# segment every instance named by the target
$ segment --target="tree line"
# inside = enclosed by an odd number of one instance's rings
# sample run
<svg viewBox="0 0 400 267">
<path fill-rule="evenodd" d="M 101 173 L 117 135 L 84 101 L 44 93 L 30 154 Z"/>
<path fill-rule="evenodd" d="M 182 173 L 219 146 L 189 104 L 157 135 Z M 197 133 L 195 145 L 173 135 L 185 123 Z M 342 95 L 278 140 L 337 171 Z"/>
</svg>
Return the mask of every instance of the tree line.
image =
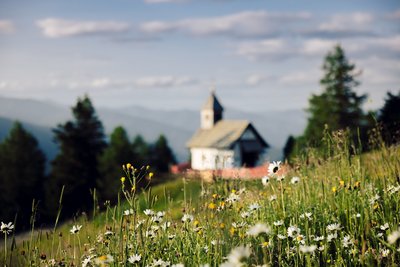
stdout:
<svg viewBox="0 0 400 267">
<path fill-rule="evenodd" d="M 46 174 L 46 156 L 40 148 L 35 137 L 25 130 L 21 123 L 15 122 L 7 137 L 0 144 L 0 218 L 4 221 L 12 221 L 16 218 L 20 229 L 29 226 L 31 217 L 34 212 L 41 223 L 53 221 L 60 207 L 60 197 L 62 197 L 61 206 L 62 218 L 69 218 L 81 212 L 89 211 L 93 208 L 95 194 L 99 201 L 116 201 L 121 184 L 122 164 L 132 163 L 138 169 L 144 166 L 150 165 L 150 171 L 161 173 L 167 173 L 170 165 L 177 162 L 165 136 L 161 134 L 154 143 L 147 143 L 141 135 L 137 135 L 131 142 L 125 129 L 121 126 L 115 128 L 107 141 L 102 123 L 98 117 L 89 97 L 79 98 L 72 110 L 73 119 L 59 125 L 53 130 L 54 140 L 58 145 L 59 151 L 57 155 L 51 162 L 50 170 Z"/>
<path fill-rule="evenodd" d="M 303 135 L 297 137 L 289 136 L 283 151 L 284 157 L 289 162 L 297 156 L 305 156 L 310 148 L 322 151 L 326 150 L 324 143 L 324 138 L 336 131 L 341 130 L 346 130 L 350 140 L 360 151 L 367 151 L 373 148 L 370 144 L 370 136 L 375 132 L 374 136 L 379 135 L 380 141 L 388 145 L 396 144 L 400 139 L 400 90 L 397 95 L 388 92 L 383 107 L 376 111 L 364 112 L 362 106 L 369 97 L 365 94 L 358 95 L 354 90 L 360 83 L 356 77 L 361 73 L 356 70 L 355 64 L 349 62 L 341 45 L 337 45 L 326 56 L 322 67 L 324 74 L 320 82 L 323 92 L 320 94 L 313 94 L 309 100 L 309 106 L 307 110 L 308 116 L 308 122 Z"/>
</svg>

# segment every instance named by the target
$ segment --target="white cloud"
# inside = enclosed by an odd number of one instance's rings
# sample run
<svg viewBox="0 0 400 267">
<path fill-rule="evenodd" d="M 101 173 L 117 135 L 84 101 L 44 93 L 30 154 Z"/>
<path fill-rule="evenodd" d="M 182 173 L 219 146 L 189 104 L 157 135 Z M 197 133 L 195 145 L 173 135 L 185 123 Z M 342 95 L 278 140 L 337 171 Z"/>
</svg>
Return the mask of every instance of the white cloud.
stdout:
<svg viewBox="0 0 400 267">
<path fill-rule="evenodd" d="M 0 20 L 0 34 L 4 34 L 13 33 L 14 31 L 14 27 L 13 23 L 9 20 Z"/>
<path fill-rule="evenodd" d="M 252 86 L 257 86 L 263 83 L 266 79 L 267 78 L 263 75 L 257 74 L 253 74 L 249 76 L 248 76 L 246 80 L 246 84 Z"/>
<path fill-rule="evenodd" d="M 172 76 L 146 76 L 148 77 L 144 77 L 137 79 L 134 83 L 135 85 L 139 87 L 168 87 L 181 86 L 191 84 L 195 82 L 192 78 L 185 76 L 178 77 Z"/>
<path fill-rule="evenodd" d="M 298 72 L 295 72 L 284 75 L 280 78 L 278 82 L 281 84 L 286 85 L 297 85 L 314 84 L 318 84 L 320 77 L 322 77 L 322 73 L 317 71 L 301 72 L 302 71 Z"/>
<path fill-rule="evenodd" d="M 237 46 L 236 54 L 243 56 L 250 60 L 258 60 L 268 58 L 280 58 L 288 56 L 292 54 L 293 50 L 287 42 L 282 39 L 267 39 L 267 40 L 243 42 Z"/>
<path fill-rule="evenodd" d="M 330 21 L 323 23 L 319 26 L 319 30 L 331 32 L 344 31 L 368 31 L 370 28 L 370 24 L 373 22 L 374 18 L 371 13 L 355 12 L 356 13 L 344 14 L 339 14 L 333 15 Z"/>
<path fill-rule="evenodd" d="M 129 24 L 121 22 L 109 21 L 80 21 L 68 20 L 53 18 L 46 18 L 48 19 L 43 19 L 36 22 L 37 26 L 41 28 L 43 34 L 48 37 L 52 38 L 56 38 L 73 36 L 93 34 L 103 34 L 116 33 L 126 31 L 130 28 Z"/>
<path fill-rule="evenodd" d="M 397 10 L 389 14 L 388 15 L 387 17 L 390 19 L 399 20 L 400 18 L 400 10 Z"/>
<path fill-rule="evenodd" d="M 292 13 L 269 13 L 265 11 L 244 11 L 238 13 L 227 15 L 214 17 L 186 19 L 171 22 L 163 21 L 152 21 L 143 23 L 140 27 L 142 32 L 152 34 L 169 32 L 170 31 L 181 31 L 181 32 L 197 36 L 221 35 L 228 35 L 234 37 L 256 37 L 274 33 L 278 31 L 278 29 L 287 29 L 288 24 L 299 21 L 310 19 L 310 14 L 304 12 Z"/>
<path fill-rule="evenodd" d="M 311 39 L 305 41 L 299 51 L 301 53 L 307 55 L 321 55 L 325 54 L 334 47 L 334 46 L 339 43 L 337 41 L 321 39 Z"/>
</svg>

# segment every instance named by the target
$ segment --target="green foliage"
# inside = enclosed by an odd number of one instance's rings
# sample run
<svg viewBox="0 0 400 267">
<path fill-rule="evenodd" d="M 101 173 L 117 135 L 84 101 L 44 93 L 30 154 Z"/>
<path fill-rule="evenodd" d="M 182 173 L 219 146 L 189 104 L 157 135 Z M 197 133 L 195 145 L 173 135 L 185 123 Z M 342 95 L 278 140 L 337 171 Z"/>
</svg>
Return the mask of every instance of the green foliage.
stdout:
<svg viewBox="0 0 400 267">
<path fill-rule="evenodd" d="M 20 123 L 16 122 L 10 131 L 8 137 L 0 145 L 0 206 L 0 219 L 13 221 L 15 216 L 18 215 L 18 223 L 22 229 L 30 223 L 29 219 L 31 215 L 31 209 L 33 198 L 37 202 L 43 200 L 43 188 L 45 165 L 45 155 L 38 146 L 37 140 L 29 133 L 24 129 Z"/>
<path fill-rule="evenodd" d="M 119 178 L 122 176 L 121 167 L 124 164 L 131 162 L 135 162 L 136 156 L 134 152 L 128 136 L 124 128 L 120 126 L 115 128 L 110 137 L 110 141 L 107 148 L 104 151 L 99 160 L 99 167 L 101 179 L 100 178 L 97 182 L 101 199 L 106 200 L 116 200 L 121 183 Z"/>
<path fill-rule="evenodd" d="M 135 162 L 133 162 L 134 165 L 138 167 L 143 166 L 147 166 L 150 162 L 150 149 L 149 145 L 139 133 L 134 139 L 132 145 L 133 150 L 136 156 Z"/>
<path fill-rule="evenodd" d="M 378 122 L 382 123 L 382 135 L 384 139 L 387 144 L 392 144 L 398 142 L 400 139 L 400 90 L 397 95 L 395 95 L 389 92 L 387 93 L 387 97 L 384 105 L 379 112 Z"/>
<path fill-rule="evenodd" d="M 78 100 L 76 105 L 72 109 L 74 119 L 58 126 L 54 131 L 55 139 L 59 146 L 59 153 L 52 163 L 52 167 L 48 184 L 48 190 L 47 194 L 49 201 L 48 203 L 50 211 L 54 213 L 58 207 L 56 205 L 62 186 L 66 185 L 63 198 L 63 214 L 67 216 L 72 216 L 78 210 L 82 211 L 87 210 L 91 206 L 92 200 L 90 193 L 96 186 L 99 177 L 98 162 L 98 158 L 106 146 L 102 123 L 97 117 L 95 110 L 87 95 L 83 98 Z"/>
<path fill-rule="evenodd" d="M 338 132 L 324 141 L 330 145 L 330 157 L 324 160 L 310 155 L 309 160 L 301 162 L 295 170 L 286 166 L 281 170 L 286 170 L 284 181 L 272 176 L 268 183 L 257 180 L 246 181 L 239 179 L 226 180 L 218 179 L 213 183 L 204 183 L 182 179 L 160 185 L 140 194 L 133 193 L 128 173 L 124 189 L 129 203 L 119 203 L 116 207 L 108 206 L 107 210 L 92 221 L 83 216 L 74 222 L 69 222 L 46 236 L 39 232 L 34 234 L 30 241 L 18 242 L 7 255 L 10 266 L 49 265 L 54 262 L 58 265 L 81 265 L 84 260 L 95 266 L 132 266 L 133 255 L 141 256 L 137 266 L 150 266 L 156 262 L 170 262 L 169 266 L 180 263 L 186 266 L 200 266 L 205 263 L 214 266 L 221 266 L 223 262 L 230 261 L 225 266 L 398 266 L 400 262 L 400 198 L 400 185 L 398 179 L 400 172 L 400 150 L 398 146 L 387 147 L 360 155 L 347 153 L 351 149 L 345 132 Z M 50 242 L 53 235 L 60 241 L 56 245 Z M 124 171 L 137 172 L 127 164 Z M 247 247 L 245 255 L 238 257 L 243 247 Z M 41 259 L 41 255 L 46 255 L 47 259 Z M 293 176 L 299 177 L 293 183 Z"/>
<path fill-rule="evenodd" d="M 151 164 L 157 171 L 165 173 L 169 171 L 169 168 L 171 164 L 175 164 L 176 160 L 174 155 L 171 149 L 168 144 L 168 142 L 164 135 L 160 135 L 152 147 L 152 151 L 151 156 L 152 154 L 152 159 Z"/>
<path fill-rule="evenodd" d="M 325 57 L 323 67 L 324 75 L 320 83 L 324 90 L 320 95 L 312 95 L 309 101 L 309 107 L 307 110 L 309 114 L 308 123 L 303 135 L 296 139 L 296 143 L 297 151 L 303 151 L 307 147 L 321 147 L 323 143 L 324 130 L 327 129 L 331 132 L 349 129 L 351 138 L 358 145 L 365 145 L 367 142 L 367 133 L 371 126 L 371 118 L 364 114 L 361 106 L 366 99 L 367 95 L 357 95 L 353 89 L 360 84 L 356 79 L 355 65 L 350 63 L 339 44 Z"/>
</svg>

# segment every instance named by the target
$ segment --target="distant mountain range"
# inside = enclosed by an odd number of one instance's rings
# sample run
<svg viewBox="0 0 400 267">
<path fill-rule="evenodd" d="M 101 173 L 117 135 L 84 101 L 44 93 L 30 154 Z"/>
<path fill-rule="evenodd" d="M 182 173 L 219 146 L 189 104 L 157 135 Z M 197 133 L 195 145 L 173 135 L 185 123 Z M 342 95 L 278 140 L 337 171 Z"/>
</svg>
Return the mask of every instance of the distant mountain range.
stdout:
<svg viewBox="0 0 400 267">
<path fill-rule="evenodd" d="M 112 109 L 108 108 L 95 107 L 98 115 L 104 126 L 107 135 L 117 126 L 123 126 L 132 138 L 139 133 L 148 141 L 152 143 L 161 133 L 166 136 L 179 161 L 184 161 L 188 159 L 188 151 L 184 144 L 200 126 L 200 111 L 188 110 L 157 110 L 136 106 Z M 71 109 L 64 106 L 44 101 L 0 97 L 0 141 L 5 137 L 12 126 L 13 121 L 18 120 L 36 137 L 49 160 L 53 159 L 57 152 L 57 147 L 54 143 L 52 129 L 60 123 L 72 118 Z M 250 120 L 259 132 L 270 145 L 267 157 L 272 160 L 279 160 L 282 155 L 282 149 L 289 134 L 298 135 L 303 132 L 306 122 L 306 117 L 304 111 L 300 110 L 272 111 L 253 113 L 236 110 L 225 107 L 224 118 L 229 119 Z"/>
</svg>

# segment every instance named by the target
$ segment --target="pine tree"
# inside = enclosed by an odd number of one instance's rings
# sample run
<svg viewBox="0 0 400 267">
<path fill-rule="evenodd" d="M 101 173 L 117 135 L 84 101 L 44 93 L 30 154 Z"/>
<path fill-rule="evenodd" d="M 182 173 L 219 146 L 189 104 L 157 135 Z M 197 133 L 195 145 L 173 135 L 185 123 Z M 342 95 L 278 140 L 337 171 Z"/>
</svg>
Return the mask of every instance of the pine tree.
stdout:
<svg viewBox="0 0 400 267">
<path fill-rule="evenodd" d="M 321 86 L 325 89 L 321 95 L 314 95 L 310 98 L 308 112 L 310 116 L 308 122 L 304 135 L 305 140 L 309 141 L 309 145 L 316 146 L 320 145 L 325 125 L 332 131 L 349 128 L 354 139 L 356 140 L 358 128 L 364 128 L 367 126 L 366 119 L 361 107 L 367 96 L 365 95 L 358 95 L 352 90 L 360 84 L 355 78 L 355 65 L 350 63 L 341 47 L 338 44 L 325 58 L 323 66 L 324 75 L 320 82 Z"/>
<path fill-rule="evenodd" d="M 129 140 L 127 133 L 123 127 L 115 128 L 110 137 L 110 142 L 108 146 L 104 151 L 99 161 L 100 163 L 100 173 L 102 178 L 98 181 L 98 185 L 101 198 L 105 200 L 115 200 L 118 194 L 121 185 L 120 178 L 123 174 L 121 165 L 128 163 L 132 163 L 135 162 L 136 158 L 133 148 Z"/>
<path fill-rule="evenodd" d="M 18 212 L 19 224 L 25 226 L 29 225 L 29 221 L 33 198 L 36 202 L 43 200 L 43 190 L 45 166 L 46 159 L 44 154 L 39 147 L 36 139 L 28 132 L 24 129 L 20 123 L 16 122 L 11 129 L 7 138 L 0 145 L 0 206 L 0 218 L 5 221 L 12 221 Z"/>
<path fill-rule="evenodd" d="M 382 125 L 382 134 L 384 139 L 387 144 L 392 144 L 400 141 L 400 90 L 397 95 L 395 95 L 389 92 L 387 94 L 387 98 L 385 99 L 385 103 L 381 110 L 379 111 L 379 115 L 378 120 Z"/>
<path fill-rule="evenodd" d="M 154 167 L 157 171 L 162 172 L 168 172 L 171 164 L 175 164 L 176 162 L 174 155 L 171 149 L 168 144 L 168 142 L 164 135 L 160 135 L 159 137 L 154 144 L 152 151 L 153 160 L 152 161 L 152 167 Z"/>
<path fill-rule="evenodd" d="M 106 146 L 102 123 L 97 117 L 95 110 L 87 95 L 82 99 L 79 98 L 76 105 L 72 109 L 74 119 L 58 126 L 54 131 L 56 141 L 59 145 L 60 152 L 52 162 L 52 166 L 49 183 L 49 198 L 54 198 L 49 204 L 56 204 L 62 187 L 65 186 L 63 198 L 63 215 L 70 216 L 76 212 L 86 210 L 90 207 L 93 202 L 90 193 L 96 186 L 99 177 L 98 162 L 98 158 Z M 51 210 L 55 211 L 57 207 L 53 205 Z"/>
<path fill-rule="evenodd" d="M 142 168 L 140 167 L 146 166 L 150 164 L 150 149 L 149 145 L 139 133 L 134 139 L 132 143 L 132 147 L 135 155 L 136 155 L 136 160 L 132 164 L 137 168 Z"/>
</svg>

